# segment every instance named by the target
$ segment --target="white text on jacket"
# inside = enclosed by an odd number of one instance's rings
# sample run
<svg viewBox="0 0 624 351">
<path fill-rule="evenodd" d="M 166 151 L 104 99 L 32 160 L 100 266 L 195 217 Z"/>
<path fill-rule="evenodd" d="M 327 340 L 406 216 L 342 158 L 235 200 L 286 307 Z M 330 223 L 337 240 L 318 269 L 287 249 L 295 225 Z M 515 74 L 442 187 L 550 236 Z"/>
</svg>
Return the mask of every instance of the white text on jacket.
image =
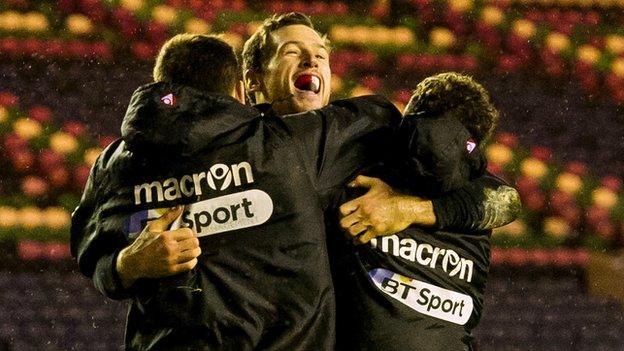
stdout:
<svg viewBox="0 0 624 351">
<path fill-rule="evenodd" d="M 411 238 L 400 238 L 396 235 L 392 235 L 379 238 L 372 239 L 370 243 L 373 248 L 392 255 L 434 269 L 439 266 L 451 277 L 458 275 L 458 278 L 467 282 L 471 282 L 473 273 L 474 265 L 473 261 L 459 256 L 457 252 L 451 249 L 447 249 L 436 247 L 426 243 L 419 243 L 415 240 Z"/>
<path fill-rule="evenodd" d="M 220 163 L 214 165 L 207 171 L 183 176 L 179 178 L 169 178 L 163 181 L 154 181 L 150 183 L 145 183 L 135 186 L 134 191 L 135 205 L 154 202 L 169 201 L 184 197 L 190 197 L 202 195 L 202 184 L 206 184 L 210 189 L 223 191 L 232 185 L 239 186 L 243 184 L 243 178 L 246 185 L 254 182 L 253 172 L 251 166 L 248 162 L 243 162 L 229 166 Z"/>
</svg>

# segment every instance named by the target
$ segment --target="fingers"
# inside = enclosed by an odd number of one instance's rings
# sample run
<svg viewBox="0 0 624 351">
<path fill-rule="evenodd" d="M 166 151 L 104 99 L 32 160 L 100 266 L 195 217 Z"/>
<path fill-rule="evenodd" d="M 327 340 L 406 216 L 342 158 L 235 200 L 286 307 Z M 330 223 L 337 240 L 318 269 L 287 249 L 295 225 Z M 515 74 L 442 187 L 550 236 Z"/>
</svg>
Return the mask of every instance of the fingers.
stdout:
<svg viewBox="0 0 624 351">
<path fill-rule="evenodd" d="M 367 243 L 378 235 L 378 233 L 374 228 L 369 225 L 359 222 L 357 222 L 347 228 L 343 228 L 346 230 L 347 234 L 351 236 L 356 244 L 363 244 Z"/>
<path fill-rule="evenodd" d="M 359 207 L 358 200 L 359 199 L 355 199 L 345 203 L 339 207 L 339 212 L 343 217 L 348 215 L 355 211 Z"/>
<path fill-rule="evenodd" d="M 145 228 L 145 231 L 154 232 L 160 232 L 165 231 L 169 228 L 170 224 L 174 222 L 177 218 L 181 216 L 183 211 L 184 207 L 180 205 L 178 205 L 167 210 L 162 216 L 155 220 L 149 221 Z"/>
<path fill-rule="evenodd" d="M 344 230 L 346 230 L 361 220 L 361 218 L 358 214 L 357 211 L 356 213 L 352 213 L 340 219 L 340 223 L 339 221 L 340 227 Z"/>
<path fill-rule="evenodd" d="M 200 247 L 199 245 L 199 241 L 196 237 L 192 237 L 192 238 L 185 239 L 177 242 L 179 251 L 182 251 L 194 249 Z"/>
<path fill-rule="evenodd" d="M 366 194 L 359 197 L 344 204 L 339 207 L 339 212 L 343 217 L 348 215 L 356 210 L 361 207 L 360 204 L 368 198 L 374 193 L 388 188 L 387 184 L 378 178 L 371 177 L 360 175 L 355 178 L 356 179 L 347 185 L 350 187 L 362 187 L 371 189 Z"/>
<path fill-rule="evenodd" d="M 180 228 L 173 230 L 164 232 L 162 235 L 166 235 L 170 237 L 172 239 L 179 242 L 182 241 L 193 238 L 195 238 L 195 232 L 191 229 L 186 227 L 184 228 Z"/>
<path fill-rule="evenodd" d="M 347 231 L 348 234 L 354 237 L 366 231 L 368 228 L 367 226 L 361 223 L 356 223 L 348 228 Z"/>
<path fill-rule="evenodd" d="M 355 178 L 355 180 L 350 183 L 349 184 L 350 187 L 361 187 L 370 188 L 376 185 L 381 181 L 377 178 L 360 175 Z"/>
<path fill-rule="evenodd" d="M 175 261 L 177 264 L 181 264 L 192 260 L 195 259 L 201 255 L 201 248 L 197 247 L 192 249 L 180 252 Z"/>
<path fill-rule="evenodd" d="M 369 231 L 364 232 L 364 233 L 356 238 L 356 244 L 365 244 L 369 242 L 369 241 L 373 239 L 377 236 L 375 232 L 369 230 Z"/>
<path fill-rule="evenodd" d="M 170 273 L 172 274 L 176 274 L 184 272 L 189 271 L 195 267 L 196 266 L 198 262 L 197 258 L 194 258 L 190 260 L 182 263 L 177 264 L 172 267 L 171 266 Z"/>
</svg>

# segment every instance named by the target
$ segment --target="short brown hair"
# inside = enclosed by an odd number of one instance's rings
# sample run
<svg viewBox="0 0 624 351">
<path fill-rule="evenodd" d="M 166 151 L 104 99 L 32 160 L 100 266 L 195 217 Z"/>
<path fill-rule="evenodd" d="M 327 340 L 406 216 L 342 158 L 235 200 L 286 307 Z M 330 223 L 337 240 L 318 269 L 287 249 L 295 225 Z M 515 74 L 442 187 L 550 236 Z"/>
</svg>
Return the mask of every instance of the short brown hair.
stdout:
<svg viewBox="0 0 624 351">
<path fill-rule="evenodd" d="M 185 33 L 174 36 L 163 45 L 157 57 L 153 72 L 154 81 L 159 81 L 183 84 L 200 90 L 225 94 L 231 94 L 240 76 L 240 70 L 236 54 L 231 46 L 217 36 Z"/>
<path fill-rule="evenodd" d="M 316 31 L 311 20 L 307 15 L 301 13 L 291 12 L 284 14 L 275 14 L 271 17 L 266 19 L 250 38 L 245 42 L 242 55 L 243 59 L 243 70 L 251 70 L 260 72 L 263 68 L 273 53 L 275 48 L 271 39 L 271 33 L 283 27 L 291 25 L 304 25 Z"/>
<path fill-rule="evenodd" d="M 418 84 L 405 110 L 405 114 L 436 114 L 451 110 L 456 108 L 461 122 L 477 142 L 481 143 L 489 137 L 497 125 L 499 118 L 499 113 L 493 104 L 488 93 L 483 86 L 476 82 L 472 77 L 453 72 L 446 72 L 426 78 Z"/>
</svg>

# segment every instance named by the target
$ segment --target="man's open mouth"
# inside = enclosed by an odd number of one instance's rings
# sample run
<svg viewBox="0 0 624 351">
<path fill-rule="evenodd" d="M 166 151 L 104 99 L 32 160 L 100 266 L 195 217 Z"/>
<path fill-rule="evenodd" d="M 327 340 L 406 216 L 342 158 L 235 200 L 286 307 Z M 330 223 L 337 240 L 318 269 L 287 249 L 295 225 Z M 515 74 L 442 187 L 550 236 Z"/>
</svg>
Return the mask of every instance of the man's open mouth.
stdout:
<svg viewBox="0 0 624 351">
<path fill-rule="evenodd" d="M 317 76 L 309 74 L 303 74 L 298 76 L 294 84 L 297 89 L 304 91 L 310 91 L 316 93 L 318 93 L 320 89 L 320 80 Z"/>
</svg>

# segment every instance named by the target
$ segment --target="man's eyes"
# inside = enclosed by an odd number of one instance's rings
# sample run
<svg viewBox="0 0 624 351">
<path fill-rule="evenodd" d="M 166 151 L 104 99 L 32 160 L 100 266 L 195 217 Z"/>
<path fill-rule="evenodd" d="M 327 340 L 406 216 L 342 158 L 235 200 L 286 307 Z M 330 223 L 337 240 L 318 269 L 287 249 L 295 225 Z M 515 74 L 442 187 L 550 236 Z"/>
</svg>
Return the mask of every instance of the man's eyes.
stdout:
<svg viewBox="0 0 624 351">
<path fill-rule="evenodd" d="M 286 49 L 288 50 L 284 50 L 283 54 L 289 56 L 301 55 L 301 50 L 297 49 Z M 317 59 L 322 60 L 326 60 L 328 56 L 327 54 L 322 53 L 318 53 L 314 55 Z"/>
</svg>

